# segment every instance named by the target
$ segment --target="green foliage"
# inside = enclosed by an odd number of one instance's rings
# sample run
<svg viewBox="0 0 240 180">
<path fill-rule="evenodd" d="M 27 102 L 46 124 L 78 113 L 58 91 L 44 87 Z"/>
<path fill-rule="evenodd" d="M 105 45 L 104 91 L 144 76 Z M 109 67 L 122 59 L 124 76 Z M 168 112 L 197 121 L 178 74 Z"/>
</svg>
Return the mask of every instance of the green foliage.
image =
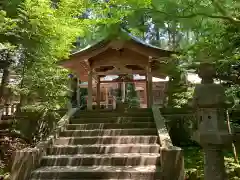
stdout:
<svg viewBox="0 0 240 180">
<path fill-rule="evenodd" d="M 0 45 L 0 49 L 6 48 L 6 46 L 11 46 L 10 43 L 13 42 L 14 42 L 15 38 L 13 34 L 11 32 L 16 26 L 16 22 L 12 19 L 7 17 L 6 12 L 7 11 L 0 10 L 0 40 L 1 38 Z"/>
<path fill-rule="evenodd" d="M 240 85 L 232 85 L 226 89 L 226 94 L 229 100 L 229 101 L 233 103 L 233 106 L 230 108 L 235 109 L 240 109 Z"/>
<path fill-rule="evenodd" d="M 183 89 L 179 92 L 174 93 L 173 98 L 174 100 L 173 105 L 174 103 L 173 107 L 180 108 L 185 106 L 189 106 L 189 102 L 190 102 L 193 96 L 194 88 L 190 86 L 191 87 L 186 87 L 186 89 Z M 175 86 L 175 92 L 177 88 Z"/>
<path fill-rule="evenodd" d="M 165 73 L 169 76 L 168 89 L 167 87 L 168 103 L 167 105 L 170 107 L 181 107 L 187 104 L 189 99 L 190 99 L 192 94 L 191 92 L 191 88 L 188 87 L 189 85 L 186 78 L 186 72 L 184 68 L 182 68 L 181 63 L 181 61 L 177 58 L 173 58 L 172 61 L 167 64 L 167 68 L 165 69 Z"/>
<path fill-rule="evenodd" d="M 192 178 L 196 176 L 199 180 L 202 180 L 204 175 L 204 171 L 203 167 L 204 163 L 204 155 L 202 149 L 198 147 L 185 147 L 184 150 L 185 170 L 187 179 L 191 180 L 191 176 Z M 233 153 L 230 152 L 226 152 L 224 153 L 225 165 L 228 177 L 229 180 L 236 180 L 240 178 L 239 169 L 239 165 L 235 163 L 234 162 L 234 158 Z"/>
<path fill-rule="evenodd" d="M 172 108 L 161 109 L 161 112 L 163 112 L 163 114 L 166 120 L 166 125 L 172 141 L 175 146 L 179 146 L 181 147 L 190 145 L 195 144 L 191 139 L 193 125 L 196 120 L 195 116 L 193 113 L 192 109 L 190 109 L 184 108 L 186 109 L 180 108 L 174 108 L 170 107 Z"/>
<path fill-rule="evenodd" d="M 122 90 L 120 85 L 118 88 L 114 89 L 112 89 L 112 93 L 114 97 L 115 97 L 117 101 L 122 101 Z"/>
<path fill-rule="evenodd" d="M 3 7 L 0 13 L 0 28 L 1 44 L 9 44 L 16 47 L 14 48 L 19 55 L 18 60 L 14 63 L 13 68 L 21 76 L 19 85 L 15 88 L 15 93 L 28 97 L 28 104 L 48 109 L 54 109 L 64 105 L 67 88 L 67 71 L 59 68 L 56 64 L 57 61 L 68 57 L 70 51 L 73 47 L 72 44 L 78 36 L 81 48 L 82 47 L 99 39 L 118 33 L 119 27 L 123 27 L 133 34 L 158 46 L 161 48 L 173 50 L 182 52 L 182 56 L 166 61 L 162 71 L 170 77 L 168 92 L 169 100 L 169 106 L 180 107 L 187 103 L 192 91 L 188 89 L 185 75 L 187 70 L 200 61 L 211 61 L 216 64 L 217 70 L 217 78 L 228 84 L 227 89 L 228 94 L 233 95 L 236 103 L 239 101 L 237 94 L 239 93 L 238 87 L 239 83 L 239 29 L 239 2 L 232 0 L 227 1 L 205 0 L 201 1 L 195 0 L 188 1 L 178 0 L 166 0 L 154 1 L 133 0 L 129 1 L 123 0 L 106 1 L 64 0 L 59 1 L 41 0 L 10 0 L 3 3 Z M 195 70 L 197 66 L 193 66 Z"/>
<path fill-rule="evenodd" d="M 133 34 L 161 48 L 182 52 L 180 57 L 166 61 L 162 71 L 169 76 L 168 98 L 168 107 L 183 107 L 192 95 L 192 89 L 186 81 L 186 72 L 190 69 L 197 69 L 197 63 L 203 61 L 211 61 L 216 65 L 217 73 L 217 79 L 222 81 L 225 86 L 228 97 L 233 99 L 234 103 L 233 108 L 239 108 L 240 76 L 240 40 L 240 2 L 235 0 L 222 1 L 212 0 L 151 0 L 123 0 L 103 1 L 93 0 L 89 1 L 81 0 L 62 0 L 58 1 L 44 0 L 9 0 L 3 1 L 0 13 L 0 49 L 13 49 L 16 57 L 11 69 L 19 75 L 19 84 L 13 87 L 15 94 L 19 94 L 26 102 L 24 107 L 25 113 L 33 112 L 31 117 L 17 126 L 24 134 L 35 142 L 44 138 L 49 132 L 58 117 L 53 115 L 49 109 L 57 109 L 66 103 L 66 95 L 68 88 L 67 70 L 63 70 L 56 65 L 57 61 L 68 57 L 70 51 L 74 48 L 72 44 L 78 37 L 80 42 L 80 48 L 104 37 L 118 33 L 119 27 L 124 27 Z M 202 172 L 202 155 L 199 150 L 190 149 L 191 155 L 186 154 L 186 168 L 195 168 Z M 127 99 L 131 106 L 138 106 L 139 102 L 133 85 L 129 84 L 127 88 Z M 187 119 L 180 129 L 186 133 L 184 138 L 190 138 L 187 129 L 192 119 Z M 172 132 L 179 128 L 176 122 L 172 127 Z M 183 121 L 181 117 L 176 121 Z M 177 133 L 176 138 L 181 133 Z"/>
<path fill-rule="evenodd" d="M 59 121 L 60 115 L 61 114 L 55 111 L 44 111 L 38 108 L 36 112 L 36 108 L 32 108 L 32 112 L 29 107 L 19 114 L 17 115 L 20 117 L 25 117 L 16 119 L 15 124 L 14 122 L 13 128 L 17 131 L 19 131 L 22 136 L 31 144 L 33 145 L 40 141 L 41 141 L 47 138 L 52 131 L 52 130 L 56 125 L 57 121 Z M 36 107 L 39 108 L 39 106 Z"/>
<path fill-rule="evenodd" d="M 140 102 L 139 98 L 135 89 L 135 85 L 132 83 L 127 83 L 126 86 L 126 101 L 129 105 L 129 107 L 140 107 Z"/>
<path fill-rule="evenodd" d="M 217 78 L 226 83 L 230 84 L 230 88 L 227 87 L 228 94 L 235 94 L 236 90 L 235 86 L 240 84 L 239 78 L 240 56 L 239 46 L 240 32 L 240 25 L 239 21 L 240 13 L 239 9 L 240 3 L 233 0 L 227 1 L 221 1 L 209 0 L 199 1 L 195 0 L 191 1 L 173 0 L 168 0 L 166 1 L 154 1 L 148 6 L 136 8 L 134 16 L 141 18 L 145 18 L 145 22 L 150 20 L 155 26 L 153 31 L 154 33 L 150 40 L 161 47 L 181 51 L 184 56 L 180 57 L 181 61 L 169 66 L 173 70 L 166 73 L 170 76 L 170 88 L 168 91 L 170 99 L 170 105 L 181 96 L 185 96 L 186 90 L 182 89 L 183 94 L 176 93 L 173 91 L 180 91 L 181 85 L 178 88 L 180 74 L 184 69 L 187 70 L 192 66 L 186 66 L 181 68 L 181 64 L 189 65 L 204 61 L 210 61 L 216 65 L 217 73 Z M 237 98 L 235 95 L 235 102 L 238 102 Z M 197 70 L 197 64 L 193 69 Z M 177 102 L 178 106 L 179 106 L 181 102 Z"/>
<path fill-rule="evenodd" d="M 5 36 L 8 43 L 12 43 L 16 46 L 16 50 L 19 54 L 19 57 L 13 68 L 17 73 L 21 75 L 19 84 L 13 88 L 15 89 L 15 93 L 27 98 L 27 104 L 42 110 L 45 109 L 55 109 L 61 107 L 65 104 L 68 81 L 67 77 L 68 71 L 64 70 L 57 66 L 56 61 L 67 58 L 72 47 L 72 44 L 78 36 L 82 36 L 84 34 L 85 28 L 83 20 L 79 18 L 72 18 L 75 16 L 79 15 L 86 9 L 86 5 L 81 1 L 71 1 L 63 0 L 57 3 L 57 8 L 53 8 L 51 0 L 30 0 L 20 1 L 10 0 L 9 2 L 4 4 L 5 12 L 1 10 L 1 24 L 4 28 L 0 28 L 1 35 Z M 9 38 L 9 34 L 14 36 L 14 43 Z"/>
</svg>

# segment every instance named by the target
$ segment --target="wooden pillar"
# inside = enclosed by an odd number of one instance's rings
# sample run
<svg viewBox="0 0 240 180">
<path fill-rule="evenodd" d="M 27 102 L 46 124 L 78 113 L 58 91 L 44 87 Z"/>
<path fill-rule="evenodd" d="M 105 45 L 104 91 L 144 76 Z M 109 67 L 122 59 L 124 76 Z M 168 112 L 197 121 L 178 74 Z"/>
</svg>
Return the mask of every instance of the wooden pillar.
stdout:
<svg viewBox="0 0 240 180">
<path fill-rule="evenodd" d="M 146 76 L 145 87 L 144 94 L 145 98 L 144 96 L 145 102 L 147 105 L 148 108 L 149 106 L 149 97 L 148 93 L 149 95 L 148 89 L 148 85 L 147 74 Z"/>
<path fill-rule="evenodd" d="M 105 105 L 106 103 L 106 108 L 108 108 L 108 101 L 109 103 L 108 96 L 108 87 L 106 87 L 106 95 L 105 93 L 106 97 L 106 100 Z"/>
<path fill-rule="evenodd" d="M 71 103 L 72 96 L 72 78 L 69 78 L 68 81 L 68 92 L 69 100 L 67 104 L 67 108 L 69 112 L 72 108 L 72 101 Z"/>
<path fill-rule="evenodd" d="M 147 72 L 147 73 L 148 89 L 147 87 L 148 91 L 148 96 L 149 100 L 148 98 L 148 104 L 149 106 L 147 107 L 151 108 L 153 104 L 153 96 L 152 85 L 153 87 L 152 82 L 152 78 L 151 65 L 149 61 Z"/>
<path fill-rule="evenodd" d="M 80 107 L 80 82 L 79 84 L 80 79 L 78 77 L 77 80 L 77 106 Z"/>
<path fill-rule="evenodd" d="M 93 74 L 91 69 L 88 73 L 88 95 L 87 108 L 88 110 L 92 110 L 92 105 L 93 99 L 92 95 L 93 93 L 92 82 L 92 78 Z"/>
<path fill-rule="evenodd" d="M 97 95 L 96 99 L 97 103 L 97 109 L 100 109 L 101 93 L 100 82 L 100 76 L 97 76 L 97 92 L 96 97 Z"/>
<path fill-rule="evenodd" d="M 126 83 L 124 81 L 122 84 L 122 102 L 125 102 L 126 92 Z"/>
</svg>

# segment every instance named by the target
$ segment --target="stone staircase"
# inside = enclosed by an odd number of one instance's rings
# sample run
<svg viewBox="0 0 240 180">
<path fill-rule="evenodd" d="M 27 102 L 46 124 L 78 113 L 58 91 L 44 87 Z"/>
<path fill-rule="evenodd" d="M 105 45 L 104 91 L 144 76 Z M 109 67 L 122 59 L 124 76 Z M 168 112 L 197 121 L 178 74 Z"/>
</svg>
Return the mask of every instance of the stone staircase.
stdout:
<svg viewBox="0 0 240 180">
<path fill-rule="evenodd" d="M 116 112 L 92 111 L 94 112 L 80 112 L 76 113 L 65 130 L 61 133 L 59 138 L 55 141 L 53 146 L 48 149 L 47 155 L 42 158 L 40 168 L 32 172 L 31 179 L 29 180 L 62 180 L 109 179 L 155 180 L 160 179 L 160 153 L 160 147 L 157 132 L 152 113 L 148 108 L 134 111 L 122 113 Z"/>
</svg>

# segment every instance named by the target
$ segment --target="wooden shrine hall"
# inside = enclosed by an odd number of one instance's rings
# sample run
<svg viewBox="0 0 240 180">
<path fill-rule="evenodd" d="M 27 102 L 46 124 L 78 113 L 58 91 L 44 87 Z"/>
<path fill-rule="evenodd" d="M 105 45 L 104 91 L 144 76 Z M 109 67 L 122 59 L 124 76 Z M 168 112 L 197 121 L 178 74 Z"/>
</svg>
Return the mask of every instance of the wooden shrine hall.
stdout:
<svg viewBox="0 0 240 180">
<path fill-rule="evenodd" d="M 104 39 L 93 45 L 87 47 L 70 55 L 69 59 L 60 61 L 59 64 L 65 68 L 69 69 L 76 74 L 77 77 L 83 82 L 87 82 L 88 90 L 88 97 L 87 106 L 88 110 L 92 110 L 93 98 L 93 82 L 95 81 L 97 85 L 97 95 L 96 99 L 97 103 L 97 107 L 100 107 L 100 83 L 106 83 L 106 81 L 101 81 L 102 77 L 110 75 L 116 75 L 120 78 L 115 79 L 112 82 L 132 82 L 141 81 L 146 83 L 147 101 L 147 106 L 150 107 L 153 105 L 153 98 L 152 89 L 153 85 L 152 79 L 153 77 L 160 78 L 166 78 L 167 76 L 164 72 L 166 65 L 165 61 L 169 59 L 174 52 L 161 49 L 151 45 L 147 44 L 143 41 L 122 30 L 116 37 L 108 37 Z M 141 76 L 145 76 L 145 78 L 138 80 L 134 80 L 130 78 L 126 78 L 126 75 L 133 75 L 137 74 Z M 128 37 L 123 39 L 118 36 L 121 32 Z M 109 80 L 107 83 L 111 83 Z"/>
</svg>

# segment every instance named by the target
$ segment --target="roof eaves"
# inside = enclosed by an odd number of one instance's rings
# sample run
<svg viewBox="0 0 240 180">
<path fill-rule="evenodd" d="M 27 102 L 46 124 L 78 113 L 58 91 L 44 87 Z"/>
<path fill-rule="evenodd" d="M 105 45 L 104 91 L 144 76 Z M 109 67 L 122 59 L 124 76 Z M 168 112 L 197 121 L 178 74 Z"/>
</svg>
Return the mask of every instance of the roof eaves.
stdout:
<svg viewBox="0 0 240 180">
<path fill-rule="evenodd" d="M 134 41 L 147 47 L 152 48 L 158 50 L 165 51 L 173 54 L 176 52 L 172 51 L 166 50 L 153 45 L 148 43 L 141 39 L 135 36 L 134 36 L 130 33 L 123 29 L 121 29 L 122 32 L 126 34 Z"/>
</svg>

